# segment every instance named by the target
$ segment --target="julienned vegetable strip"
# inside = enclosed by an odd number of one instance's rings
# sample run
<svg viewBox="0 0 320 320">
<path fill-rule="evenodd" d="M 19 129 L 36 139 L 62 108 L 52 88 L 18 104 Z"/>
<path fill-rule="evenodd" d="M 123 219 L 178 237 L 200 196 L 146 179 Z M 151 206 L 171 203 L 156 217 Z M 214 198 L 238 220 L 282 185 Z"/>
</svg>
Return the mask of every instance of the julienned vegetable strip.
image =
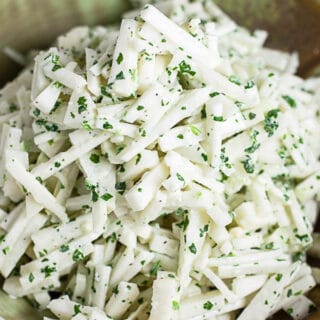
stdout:
<svg viewBox="0 0 320 320">
<path fill-rule="evenodd" d="M 281 309 L 297 319 L 302 318 L 315 306 L 303 295 L 315 285 L 311 270 L 305 262 L 306 249 L 312 244 L 312 231 L 316 218 L 320 184 L 320 148 L 316 137 L 320 136 L 319 99 L 320 80 L 316 79 L 302 80 L 294 74 L 297 63 L 297 56 L 262 47 L 267 35 L 264 31 L 249 32 L 238 26 L 210 1 L 167 0 L 127 13 L 120 27 L 79 27 L 58 38 L 52 48 L 38 53 L 17 79 L 0 90 L 0 272 L 5 278 L 3 289 L 12 296 L 26 297 L 41 309 L 49 309 L 57 319 L 176 320 L 233 319 L 236 315 L 245 320 L 265 319 Z M 319 281 L 318 270 L 313 270 Z"/>
</svg>

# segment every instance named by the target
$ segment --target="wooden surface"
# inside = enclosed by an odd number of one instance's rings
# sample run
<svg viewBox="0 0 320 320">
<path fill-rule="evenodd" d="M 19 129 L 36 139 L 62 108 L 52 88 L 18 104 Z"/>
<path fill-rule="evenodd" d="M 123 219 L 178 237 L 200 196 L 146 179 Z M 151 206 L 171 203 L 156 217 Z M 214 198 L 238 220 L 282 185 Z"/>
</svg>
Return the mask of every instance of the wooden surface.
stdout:
<svg viewBox="0 0 320 320">
<path fill-rule="evenodd" d="M 299 53 L 300 63 L 299 73 L 304 76 L 309 75 L 319 63 L 320 59 L 320 0 L 258 0 L 254 1 L 250 0 L 238 0 L 236 6 L 234 0 L 216 0 L 217 3 L 232 17 L 240 24 L 252 30 L 259 29 L 267 30 L 269 34 L 267 45 L 273 48 L 291 52 L 295 51 Z"/>
</svg>

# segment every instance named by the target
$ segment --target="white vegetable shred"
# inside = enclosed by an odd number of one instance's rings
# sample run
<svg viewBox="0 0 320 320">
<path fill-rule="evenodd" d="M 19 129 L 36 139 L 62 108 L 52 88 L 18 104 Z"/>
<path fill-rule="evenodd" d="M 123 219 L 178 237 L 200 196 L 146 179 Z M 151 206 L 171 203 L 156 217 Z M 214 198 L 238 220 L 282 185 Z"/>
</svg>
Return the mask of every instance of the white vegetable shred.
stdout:
<svg viewBox="0 0 320 320">
<path fill-rule="evenodd" d="M 166 0 L 125 14 L 120 27 L 79 27 L 58 38 L 53 47 L 38 54 L 19 76 L 0 91 L 0 272 L 5 279 L 3 289 L 12 296 L 29 298 L 39 309 L 50 309 L 53 319 L 201 320 L 228 319 L 263 320 L 282 309 L 295 319 L 301 319 L 315 307 L 305 295 L 316 283 L 306 262 L 306 250 L 311 245 L 320 187 L 320 100 L 319 79 L 304 80 L 293 74 L 298 63 L 296 54 L 289 54 L 262 47 L 267 35 L 263 30 L 251 33 L 235 24 L 212 1 Z M 313 269 L 319 282 L 318 269 Z"/>
</svg>

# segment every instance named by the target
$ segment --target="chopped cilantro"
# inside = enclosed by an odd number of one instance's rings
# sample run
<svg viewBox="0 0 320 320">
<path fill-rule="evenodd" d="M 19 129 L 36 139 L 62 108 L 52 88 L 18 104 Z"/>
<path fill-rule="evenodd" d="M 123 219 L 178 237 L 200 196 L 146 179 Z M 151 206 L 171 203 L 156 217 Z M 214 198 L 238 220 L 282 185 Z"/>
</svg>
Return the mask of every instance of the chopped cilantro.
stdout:
<svg viewBox="0 0 320 320">
<path fill-rule="evenodd" d="M 206 119 L 207 115 L 206 114 L 206 110 L 204 106 L 201 111 L 201 119 Z"/>
<path fill-rule="evenodd" d="M 205 226 L 201 229 L 200 227 L 200 231 L 199 235 L 200 237 L 204 237 L 205 233 L 207 233 L 209 229 L 209 225 L 203 225 Z"/>
<path fill-rule="evenodd" d="M 125 150 L 126 145 L 120 144 L 121 145 L 117 145 L 115 148 L 115 153 L 118 155 L 124 148 Z"/>
<path fill-rule="evenodd" d="M 2 250 L 3 254 L 5 255 L 10 251 L 10 247 L 8 246 L 3 249 Z"/>
<path fill-rule="evenodd" d="M 36 107 L 33 111 L 34 116 L 38 117 L 40 114 L 40 110 L 37 108 Z"/>
<path fill-rule="evenodd" d="M 179 310 L 180 306 L 178 302 L 174 300 L 172 302 L 172 309 L 176 311 L 177 310 Z"/>
<path fill-rule="evenodd" d="M 136 165 L 140 162 L 141 158 L 141 154 L 139 152 L 136 157 L 135 165 Z"/>
<path fill-rule="evenodd" d="M 176 175 L 179 181 L 183 181 L 181 182 L 185 183 L 185 181 L 183 177 L 178 173 L 176 173 Z"/>
<path fill-rule="evenodd" d="M 81 113 L 86 111 L 87 109 L 87 101 L 85 97 L 84 96 L 80 96 L 82 97 L 79 97 L 77 102 L 78 104 L 78 113 L 81 114 Z"/>
<path fill-rule="evenodd" d="M 230 82 L 235 84 L 237 85 L 241 85 L 241 81 L 237 76 L 233 75 L 232 75 L 228 78 Z"/>
<path fill-rule="evenodd" d="M 244 150 L 244 151 L 248 153 L 252 153 L 254 152 L 260 147 L 260 143 L 257 142 L 257 136 L 259 135 L 259 131 L 255 130 L 251 133 L 252 143 L 252 145 Z"/>
<path fill-rule="evenodd" d="M 161 261 L 159 260 L 155 263 L 154 263 L 149 272 L 150 275 L 152 276 L 156 276 L 159 269 L 160 269 L 161 265 Z"/>
<path fill-rule="evenodd" d="M 54 162 L 54 166 L 57 168 L 59 168 L 61 165 L 61 163 L 59 162 Z"/>
<path fill-rule="evenodd" d="M 106 242 L 110 242 L 109 241 L 113 243 L 115 243 L 117 240 L 117 235 L 114 231 L 111 235 L 106 238 Z"/>
<path fill-rule="evenodd" d="M 206 163 L 208 160 L 208 155 L 204 153 L 201 153 L 201 156 Z"/>
<path fill-rule="evenodd" d="M 255 86 L 255 82 L 253 80 L 249 80 L 245 85 L 245 89 L 249 89 Z"/>
<path fill-rule="evenodd" d="M 196 127 L 192 125 L 189 126 L 189 127 L 191 131 L 194 135 L 199 136 L 201 133 L 200 129 L 199 129 Z"/>
<path fill-rule="evenodd" d="M 213 116 L 213 120 L 219 122 L 223 122 L 224 120 L 223 116 Z"/>
<path fill-rule="evenodd" d="M 297 106 L 296 102 L 291 96 L 287 95 L 283 95 L 282 97 L 287 103 L 291 108 L 296 108 Z"/>
<path fill-rule="evenodd" d="M 274 242 L 269 242 L 271 243 L 267 243 L 265 246 L 265 249 L 268 250 L 272 250 L 274 247 Z"/>
<path fill-rule="evenodd" d="M 192 70 L 190 65 L 188 64 L 183 60 L 184 61 L 180 62 L 179 67 L 179 72 L 183 75 L 189 74 L 189 75 L 193 76 L 197 73 L 196 72 Z"/>
<path fill-rule="evenodd" d="M 289 315 L 291 315 L 293 312 L 293 308 L 289 307 L 291 308 L 289 308 L 286 310 Z"/>
<path fill-rule="evenodd" d="M 126 182 L 117 182 L 115 185 L 115 189 L 119 191 L 117 192 L 122 195 L 123 195 L 126 189 Z"/>
<path fill-rule="evenodd" d="M 48 264 L 46 267 L 45 265 L 45 267 L 41 269 L 41 273 L 44 273 L 45 274 L 45 278 L 47 278 L 51 276 L 51 274 L 57 271 L 55 266 L 50 267 Z"/>
<path fill-rule="evenodd" d="M 96 154 L 92 153 L 90 156 L 90 160 L 94 163 L 96 164 L 100 162 L 100 156 Z"/>
<path fill-rule="evenodd" d="M 203 308 L 207 310 L 211 310 L 213 307 L 213 306 L 212 302 L 208 301 L 203 304 Z"/>
<path fill-rule="evenodd" d="M 122 70 L 121 72 L 119 72 L 116 76 L 116 80 L 121 80 L 125 79 L 123 72 Z"/>
<path fill-rule="evenodd" d="M 108 193 L 106 193 L 102 195 L 101 198 L 105 201 L 107 201 L 111 199 L 112 198 L 114 197 L 110 194 Z"/>
<path fill-rule="evenodd" d="M 251 157 L 248 155 L 247 154 L 245 159 L 241 161 L 245 170 L 248 174 L 250 174 L 254 173 L 254 165 L 253 165 Z"/>
<path fill-rule="evenodd" d="M 103 128 L 107 130 L 108 129 L 113 129 L 113 127 L 110 123 L 106 122 L 103 124 Z"/>
<path fill-rule="evenodd" d="M 78 261 L 82 261 L 84 258 L 84 254 L 78 249 L 76 249 L 73 253 L 72 257 L 73 261 L 78 262 Z"/>
<path fill-rule="evenodd" d="M 64 244 L 60 246 L 60 252 L 65 252 L 69 250 L 69 245 L 66 245 Z"/>
<path fill-rule="evenodd" d="M 251 113 L 250 111 L 248 116 L 250 120 L 252 120 L 256 118 L 256 114 L 252 112 Z"/>
<path fill-rule="evenodd" d="M 181 222 L 176 224 L 177 226 L 178 227 L 183 229 L 181 230 L 185 231 L 187 228 L 189 224 L 189 219 L 187 213 L 184 218 Z"/>
<path fill-rule="evenodd" d="M 192 243 L 189 247 L 188 246 L 189 250 L 192 254 L 196 254 L 197 253 L 197 249 L 194 243 Z"/>
<path fill-rule="evenodd" d="M 267 133 L 268 133 L 268 137 L 271 137 L 278 128 L 279 127 L 279 123 L 276 120 L 280 111 L 279 109 L 275 109 L 268 111 L 268 112 L 265 117 L 264 124 L 264 128 Z"/>
<path fill-rule="evenodd" d="M 308 242 L 310 239 L 309 235 L 307 234 L 302 235 L 296 234 L 295 237 L 301 241 Z"/>
<path fill-rule="evenodd" d="M 31 284 L 35 278 L 33 274 L 31 273 L 30 272 L 28 279 Z"/>
<path fill-rule="evenodd" d="M 120 52 L 116 60 L 118 64 L 121 64 L 123 60 L 123 54 Z"/>
<path fill-rule="evenodd" d="M 81 306 L 79 304 L 75 304 L 73 310 L 74 308 L 74 312 L 73 317 L 80 313 L 81 313 L 80 308 Z"/>
<path fill-rule="evenodd" d="M 92 195 L 91 199 L 93 202 L 97 202 L 99 198 L 99 196 L 95 189 L 92 190 Z"/>
<path fill-rule="evenodd" d="M 89 131 L 93 129 L 92 128 L 88 122 L 89 121 L 84 120 L 86 121 L 83 121 L 82 126 L 84 129 Z"/>
<path fill-rule="evenodd" d="M 214 97 L 220 94 L 219 92 L 213 92 L 209 94 L 210 97 Z"/>
</svg>

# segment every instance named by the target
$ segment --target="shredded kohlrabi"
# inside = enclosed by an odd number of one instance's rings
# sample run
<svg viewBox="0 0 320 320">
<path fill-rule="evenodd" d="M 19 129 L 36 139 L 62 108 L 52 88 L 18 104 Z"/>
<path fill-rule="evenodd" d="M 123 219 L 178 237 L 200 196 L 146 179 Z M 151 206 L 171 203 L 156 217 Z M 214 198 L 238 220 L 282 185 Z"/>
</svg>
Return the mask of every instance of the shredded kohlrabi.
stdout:
<svg viewBox="0 0 320 320">
<path fill-rule="evenodd" d="M 52 48 L 40 52 L 18 77 L 0 91 L 0 272 L 5 279 L 3 289 L 13 297 L 27 297 L 37 308 L 50 310 L 53 318 L 43 319 L 212 320 L 263 320 L 282 309 L 295 319 L 302 319 L 315 305 L 304 294 L 316 284 L 311 269 L 305 262 L 306 249 L 311 245 L 320 187 L 320 107 L 320 79 L 303 80 L 294 74 L 298 65 L 297 56 L 262 47 L 268 35 L 263 31 L 249 32 L 235 23 L 210 1 L 166 0 L 126 13 L 120 27 L 78 27 L 59 37 Z M 320 279 L 319 270 L 314 268 L 315 279 Z"/>
</svg>

